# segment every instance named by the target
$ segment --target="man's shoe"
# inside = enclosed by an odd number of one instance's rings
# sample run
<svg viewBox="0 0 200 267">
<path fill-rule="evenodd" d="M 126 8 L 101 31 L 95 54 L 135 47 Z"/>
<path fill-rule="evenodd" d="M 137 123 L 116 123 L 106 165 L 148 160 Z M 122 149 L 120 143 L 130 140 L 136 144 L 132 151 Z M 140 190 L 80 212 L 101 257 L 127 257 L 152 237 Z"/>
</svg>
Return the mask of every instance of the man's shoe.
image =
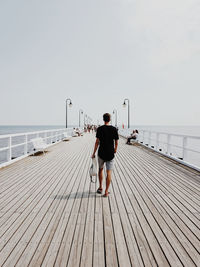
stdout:
<svg viewBox="0 0 200 267">
<path fill-rule="evenodd" d="M 99 188 L 98 187 L 97 192 L 98 194 L 102 194 L 103 189 Z"/>
</svg>

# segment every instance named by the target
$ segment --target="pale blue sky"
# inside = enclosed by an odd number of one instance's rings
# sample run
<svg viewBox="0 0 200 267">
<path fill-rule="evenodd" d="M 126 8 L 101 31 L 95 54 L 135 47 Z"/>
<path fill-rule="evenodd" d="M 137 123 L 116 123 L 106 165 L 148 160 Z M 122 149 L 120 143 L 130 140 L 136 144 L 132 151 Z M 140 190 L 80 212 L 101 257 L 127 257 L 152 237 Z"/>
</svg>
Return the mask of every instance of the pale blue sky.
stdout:
<svg viewBox="0 0 200 267">
<path fill-rule="evenodd" d="M 65 99 L 70 97 L 74 104 L 69 113 L 69 123 L 78 123 L 78 109 L 82 109 L 95 121 L 100 120 L 104 112 L 112 112 L 115 107 L 118 111 L 119 123 L 126 122 L 126 111 L 122 106 L 124 98 L 129 98 L 131 105 L 131 124 L 144 125 L 200 125 L 200 107 L 199 103 L 200 93 L 200 0 L 170 0 L 166 1 L 158 0 L 72 0 L 29 0 L 0 0 L 0 124 L 31 124 L 60 125 L 65 124 Z"/>
</svg>

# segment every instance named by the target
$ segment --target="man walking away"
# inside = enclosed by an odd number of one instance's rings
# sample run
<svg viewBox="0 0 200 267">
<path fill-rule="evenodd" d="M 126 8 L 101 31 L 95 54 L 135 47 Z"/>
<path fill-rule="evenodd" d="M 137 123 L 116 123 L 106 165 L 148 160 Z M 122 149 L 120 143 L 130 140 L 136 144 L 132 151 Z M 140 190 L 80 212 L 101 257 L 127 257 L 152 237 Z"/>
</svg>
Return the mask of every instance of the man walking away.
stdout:
<svg viewBox="0 0 200 267">
<path fill-rule="evenodd" d="M 107 197 L 109 193 L 108 190 L 110 185 L 111 179 L 111 173 L 113 169 L 114 163 L 114 155 L 117 151 L 118 143 L 119 136 L 116 128 L 110 125 L 109 124 L 111 117 L 109 113 L 105 113 L 103 116 L 104 124 L 103 126 L 98 127 L 96 135 L 96 140 L 94 148 L 94 151 L 92 155 L 92 158 L 94 158 L 98 147 L 99 147 L 98 153 L 99 175 L 99 187 L 97 191 L 97 193 L 101 194 L 103 189 L 102 185 L 103 179 L 103 172 L 104 162 L 106 165 L 106 170 L 107 174 L 106 181 L 106 187 L 104 197 Z"/>
</svg>

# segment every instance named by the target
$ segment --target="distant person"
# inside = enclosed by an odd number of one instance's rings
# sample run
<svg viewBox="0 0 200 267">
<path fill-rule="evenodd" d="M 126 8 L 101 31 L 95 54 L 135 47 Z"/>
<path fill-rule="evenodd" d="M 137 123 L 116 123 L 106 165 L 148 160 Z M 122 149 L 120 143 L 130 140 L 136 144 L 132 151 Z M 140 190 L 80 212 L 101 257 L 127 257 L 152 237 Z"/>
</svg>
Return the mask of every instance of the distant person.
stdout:
<svg viewBox="0 0 200 267">
<path fill-rule="evenodd" d="M 132 133 L 127 139 L 127 140 L 126 144 L 130 144 L 131 139 L 132 140 L 136 140 L 135 141 L 138 139 L 138 135 L 139 133 L 137 129 L 135 131 L 134 129 Z"/>
<path fill-rule="evenodd" d="M 91 127 L 89 124 L 87 127 L 89 133 L 90 133 Z"/>
<path fill-rule="evenodd" d="M 75 133 L 79 136 L 81 136 L 81 132 L 79 128 L 76 128 Z"/>
<path fill-rule="evenodd" d="M 111 179 L 111 173 L 113 169 L 114 163 L 114 158 L 116 151 L 117 153 L 118 141 L 119 137 L 116 128 L 110 125 L 109 124 L 111 117 L 112 116 L 108 113 L 103 114 L 104 125 L 97 128 L 96 139 L 95 145 L 94 147 L 94 151 L 92 155 L 92 158 L 94 158 L 98 147 L 99 147 L 98 152 L 99 175 L 99 187 L 97 191 L 97 193 L 101 194 L 103 190 L 102 186 L 103 178 L 103 171 L 104 163 L 106 163 L 106 170 L 107 174 L 106 181 L 106 187 L 104 197 L 107 197 L 109 193 L 108 190 L 110 185 Z"/>
</svg>

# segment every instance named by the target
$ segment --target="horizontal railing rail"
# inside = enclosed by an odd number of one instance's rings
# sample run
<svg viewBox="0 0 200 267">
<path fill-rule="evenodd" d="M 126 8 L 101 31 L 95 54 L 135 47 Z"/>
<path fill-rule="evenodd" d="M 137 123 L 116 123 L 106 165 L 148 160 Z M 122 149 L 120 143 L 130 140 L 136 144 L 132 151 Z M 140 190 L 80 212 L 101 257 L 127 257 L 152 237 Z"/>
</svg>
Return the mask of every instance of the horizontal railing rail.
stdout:
<svg viewBox="0 0 200 267">
<path fill-rule="evenodd" d="M 73 129 L 74 128 L 65 128 L 61 129 L 55 129 L 40 131 L 29 132 L 10 134 L 0 135 L 0 168 L 10 164 L 11 163 L 15 161 L 35 153 L 33 145 L 31 140 L 35 138 L 41 137 L 45 142 L 48 146 L 50 146 L 62 140 L 63 138 L 63 134 L 67 132 L 68 135 L 72 135 Z"/>
<path fill-rule="evenodd" d="M 176 159 L 180 160 L 183 162 L 187 163 L 191 166 L 200 169 L 200 136 L 194 136 L 182 134 L 176 134 L 164 132 L 159 132 L 140 129 L 138 137 L 138 142 L 143 145 L 170 157 Z M 133 129 L 119 129 L 119 134 L 127 138 L 131 134 Z"/>
</svg>

